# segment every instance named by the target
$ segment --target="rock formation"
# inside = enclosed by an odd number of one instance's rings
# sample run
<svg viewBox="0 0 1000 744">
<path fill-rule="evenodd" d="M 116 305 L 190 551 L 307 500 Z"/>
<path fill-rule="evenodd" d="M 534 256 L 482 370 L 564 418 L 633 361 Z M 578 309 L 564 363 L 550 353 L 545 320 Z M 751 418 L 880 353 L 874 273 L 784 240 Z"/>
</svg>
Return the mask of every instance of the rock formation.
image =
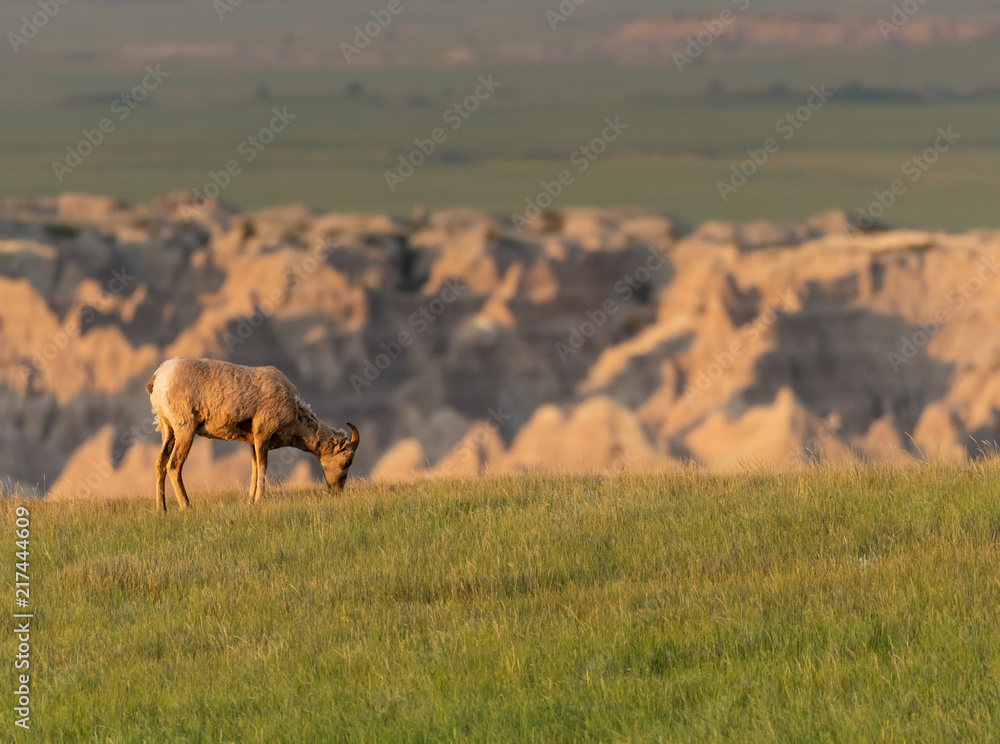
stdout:
<svg viewBox="0 0 1000 744">
<path fill-rule="evenodd" d="M 978 457 L 992 450 L 1000 425 L 1000 339 L 991 330 L 1000 322 L 1000 232 L 859 231 L 836 211 L 800 223 L 706 224 L 692 228 L 666 216 L 635 209 L 571 209 L 539 218 L 522 230 L 507 218 L 463 208 L 403 219 L 382 215 L 323 214 L 299 205 L 246 213 L 177 193 L 134 208 L 108 198 L 66 193 L 58 198 L 0 201 L 0 481 L 66 498 L 135 492 L 152 498 L 157 441 L 145 385 L 158 363 L 173 356 L 213 357 L 250 365 L 274 364 L 288 374 L 326 422 L 358 424 L 364 439 L 351 474 L 394 479 L 544 468 L 578 470 L 669 467 L 690 461 L 709 468 L 792 467 L 809 461 Z M 199 439 L 191 476 L 202 488 L 248 481 L 249 456 L 239 447 Z M 299 483 L 320 477 L 313 464 L 291 453 L 275 460 L 275 473 Z"/>
</svg>

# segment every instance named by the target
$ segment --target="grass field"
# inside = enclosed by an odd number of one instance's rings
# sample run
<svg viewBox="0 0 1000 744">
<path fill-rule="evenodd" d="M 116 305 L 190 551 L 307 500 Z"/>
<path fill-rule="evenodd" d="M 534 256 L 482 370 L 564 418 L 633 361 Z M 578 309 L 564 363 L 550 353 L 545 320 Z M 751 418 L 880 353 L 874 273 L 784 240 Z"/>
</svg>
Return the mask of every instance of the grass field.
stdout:
<svg viewBox="0 0 1000 744">
<path fill-rule="evenodd" d="M 1000 575 L 1000 465 L 983 462 L 968 466 L 928 465 L 909 470 L 814 470 L 790 475 L 681 473 L 598 477 L 526 476 L 390 487 L 355 484 L 337 501 L 306 493 L 278 493 L 260 509 L 245 506 L 239 493 L 196 494 L 192 513 L 154 513 L 151 499 L 91 504 L 31 503 L 32 740 L 109 742 L 770 741 L 949 741 L 990 738 L 1000 721 Z M 3 500 L 1 509 L 12 534 L 16 501 Z M 15 656 L 10 636 L 3 635 L 3 659 Z M 12 739 L 28 741 L 6 720 Z"/>
<path fill-rule="evenodd" d="M 939 127 L 951 127 L 963 137 L 884 216 L 890 225 L 956 229 L 998 226 L 992 186 L 1000 153 L 1000 98 L 896 103 L 833 99 L 786 142 L 776 130 L 776 122 L 807 100 L 808 84 L 779 98 L 657 93 L 658 78 L 672 71 L 635 71 L 625 82 L 610 68 L 505 69 L 490 74 L 504 86 L 455 132 L 443 120 L 443 112 L 475 89 L 478 71 L 462 70 L 362 74 L 267 75 L 271 98 L 254 100 L 254 75 L 237 72 L 201 82 L 196 67 L 173 66 L 156 100 L 134 112 L 74 171 L 57 180 L 51 163 L 66 160 L 66 149 L 109 113 L 115 89 L 128 89 L 129 76 L 80 84 L 74 102 L 28 104 L 5 112 L 0 121 L 0 150 L 7 165 L 0 173 L 0 195 L 36 196 L 68 190 L 115 194 L 135 203 L 175 190 L 201 189 L 234 158 L 243 170 L 221 194 L 224 200 L 252 209 L 302 200 L 331 210 L 409 212 L 419 203 L 434 209 L 463 205 L 503 212 L 519 211 L 565 168 L 576 178 L 554 205 L 643 205 L 694 222 L 704 220 L 798 219 L 836 206 L 853 212 L 868 205 L 902 175 L 903 164 L 932 145 Z M 768 138 L 779 138 L 782 147 L 749 183 L 724 203 L 716 186 Z M 450 137 L 417 173 L 391 192 L 384 175 L 442 125 Z M 273 107 L 285 108 L 297 118 L 252 162 L 245 162 L 238 145 L 271 121 Z M 601 134 L 608 116 L 629 127 L 584 174 L 571 165 L 571 153 Z M 363 81 L 365 95 L 357 100 L 343 95 L 353 78 Z"/>
</svg>

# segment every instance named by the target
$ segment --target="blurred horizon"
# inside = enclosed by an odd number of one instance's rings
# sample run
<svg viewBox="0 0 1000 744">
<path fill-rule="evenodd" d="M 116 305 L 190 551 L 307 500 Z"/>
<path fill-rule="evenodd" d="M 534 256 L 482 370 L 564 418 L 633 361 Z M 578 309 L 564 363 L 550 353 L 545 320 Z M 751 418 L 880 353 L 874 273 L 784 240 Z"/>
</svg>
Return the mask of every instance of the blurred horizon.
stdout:
<svg viewBox="0 0 1000 744">
<path fill-rule="evenodd" d="M 1000 145 L 1000 80 L 995 76 L 1000 13 L 991 3 L 966 0 L 939 7 L 917 2 L 813 2 L 726 0 L 714 3 L 592 0 L 494 5 L 460 3 L 456 0 L 323 3 L 312 0 L 277 3 L 213 0 L 152 0 L 139 4 L 107 0 L 15 2 L 0 14 L 4 34 L 0 86 L 0 197 L 32 198 L 70 191 L 106 194 L 137 204 L 170 192 L 220 188 L 219 198 L 245 210 L 301 202 L 326 210 L 408 214 L 413 208 L 478 207 L 499 213 L 521 213 L 567 169 L 574 177 L 551 207 L 642 205 L 689 221 L 799 219 L 836 207 L 856 216 L 901 178 L 908 191 L 883 217 L 888 225 L 956 229 L 998 226 L 990 196 Z M 572 165 L 573 157 L 600 137 L 607 119 L 617 118 L 628 128 L 582 171 Z M 960 139 L 912 182 L 903 170 L 951 126 Z M 779 124 L 807 104 L 813 88 L 832 91 L 832 97 L 785 137 Z M 267 128 L 277 109 L 294 117 L 262 147 L 246 143 Z M 481 76 L 498 83 L 472 110 L 455 110 L 475 95 Z M 743 164 L 775 138 L 777 149 L 756 169 Z M 162 79 L 145 91 L 148 69 L 160 71 Z M 137 90 L 143 99 L 122 107 Z"/>
</svg>

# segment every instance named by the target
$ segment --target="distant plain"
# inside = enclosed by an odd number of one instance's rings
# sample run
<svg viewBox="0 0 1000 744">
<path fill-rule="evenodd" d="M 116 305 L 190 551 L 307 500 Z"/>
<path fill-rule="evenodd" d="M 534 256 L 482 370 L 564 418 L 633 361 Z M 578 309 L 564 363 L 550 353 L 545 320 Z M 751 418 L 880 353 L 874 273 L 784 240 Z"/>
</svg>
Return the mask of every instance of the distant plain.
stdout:
<svg viewBox="0 0 1000 744">
<path fill-rule="evenodd" d="M 638 204 L 689 220 L 797 219 L 831 208 L 865 208 L 901 174 L 904 163 L 932 144 L 939 127 L 951 127 L 961 138 L 883 217 L 890 225 L 954 229 L 998 226 L 993 188 L 1000 159 L 1000 93 L 995 76 L 996 37 L 963 44 L 840 50 L 729 50 L 710 46 L 695 64 L 680 72 L 670 59 L 632 67 L 601 59 L 545 64 L 511 63 L 487 52 L 466 65 L 442 64 L 439 51 L 447 48 L 498 49 L 504 42 L 566 45 L 610 33 L 627 21 L 657 14 L 659 5 L 638 0 L 617 5 L 591 0 L 551 32 L 542 7 L 522 1 L 494 8 L 485 16 L 450 0 L 410 7 L 349 66 L 338 48 L 379 4 L 347 3 L 335 10 L 302 0 L 280 5 L 238 5 L 220 21 L 210 2 L 157 0 L 139 11 L 104 0 L 75 0 L 15 56 L 5 47 L 3 59 L 13 73 L 0 78 L 0 196 L 31 197 L 73 190 L 116 195 L 134 203 L 176 190 L 201 188 L 233 158 L 243 167 L 220 197 L 247 210 L 302 200 L 327 210 L 408 213 L 415 207 L 475 206 L 498 212 L 519 211 L 569 164 L 573 152 L 600 134 L 606 117 L 618 117 L 630 127 L 552 206 Z M 752 150 L 776 135 L 775 123 L 805 103 L 812 85 L 836 91 L 832 99 L 798 130 L 748 183 L 724 202 L 717 187 Z M 146 64 L 159 64 L 169 77 L 123 122 L 111 115 L 110 103 L 142 80 Z M 407 182 L 390 191 L 384 176 L 438 126 L 449 136 Z M 273 107 L 284 107 L 297 118 L 250 164 L 237 155 L 238 144 L 268 123 Z M 59 182 L 52 166 L 108 115 L 116 131 Z M 170 43 L 235 45 L 234 58 L 156 60 L 154 44 Z M 480 74 L 503 83 L 456 131 L 442 121 L 445 112 L 475 90 Z M 795 11 L 862 12 L 875 24 L 892 5 L 797 4 Z M 15 29 L 35 4 L 21 3 L 6 14 L 4 28 Z M 698 9 L 707 16 L 733 6 L 672 3 L 670 11 Z M 755 4 L 752 13 L 785 12 L 791 2 Z M 951 4 L 947 12 L 981 12 L 987 3 Z M 410 61 L 368 65 L 365 56 Z"/>
</svg>

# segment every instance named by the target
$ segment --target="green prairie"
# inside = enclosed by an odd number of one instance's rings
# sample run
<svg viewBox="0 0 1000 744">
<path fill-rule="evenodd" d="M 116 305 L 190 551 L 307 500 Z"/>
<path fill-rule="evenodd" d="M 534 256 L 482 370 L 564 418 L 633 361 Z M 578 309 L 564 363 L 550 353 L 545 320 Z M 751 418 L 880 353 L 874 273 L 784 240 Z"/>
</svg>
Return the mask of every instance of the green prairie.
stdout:
<svg viewBox="0 0 1000 744">
<path fill-rule="evenodd" d="M 468 70 L 410 72 L 410 84 L 378 74 L 326 74 L 323 81 L 273 75 L 268 100 L 255 100 L 253 75 L 223 76 L 218 91 L 211 85 L 188 92 L 199 73 L 176 65 L 159 98 L 120 123 L 111 112 L 112 93 L 96 91 L 71 105 L 54 107 L 44 103 L 8 110 L 0 120 L 0 151 L 6 164 L 0 175 L 0 195 L 27 197 L 70 191 L 113 194 L 135 203 L 175 190 L 202 189 L 233 160 L 242 170 L 223 189 L 221 199 L 251 209 L 299 201 L 338 211 L 385 211 L 408 215 L 417 203 L 436 209 L 462 205 L 506 213 L 522 210 L 567 168 L 575 177 L 552 207 L 641 205 L 688 220 L 798 219 L 835 207 L 854 213 L 869 206 L 899 178 L 908 189 L 883 216 L 890 225 L 954 229 L 997 226 L 992 186 L 1000 154 L 1000 97 L 902 103 L 833 98 L 787 141 L 775 124 L 808 100 L 808 86 L 778 96 L 730 94 L 719 96 L 658 92 L 656 76 L 676 75 L 676 70 L 635 72 L 625 80 L 601 68 L 547 70 L 509 69 L 490 74 L 503 86 L 455 131 L 443 116 L 476 88 L 478 73 Z M 718 185 L 771 137 L 782 147 L 738 192 L 723 200 Z M 72 172 L 57 174 L 52 163 L 68 161 L 67 151 L 109 116 L 117 129 Z M 903 173 L 905 163 L 934 144 L 940 128 L 951 128 L 961 138 L 914 183 Z M 390 187 L 386 179 L 437 127 L 449 137 L 404 183 Z M 629 127 L 586 172 L 579 172 L 570 158 L 602 134 L 610 117 Z M 268 124 L 276 107 L 297 117 L 250 163 L 239 145 Z M 357 99 L 342 92 L 356 82 L 368 93 Z M 114 84 L 127 90 L 130 78 L 121 75 Z M 590 77 L 588 90 L 578 76 Z"/>
<path fill-rule="evenodd" d="M 134 6 L 103 0 L 74 0 L 19 53 L 5 56 L 11 74 L 0 76 L 0 197 L 33 197 L 76 191 L 116 195 L 135 204 L 175 190 L 202 189 L 234 159 L 242 169 L 222 190 L 221 199 L 250 210 L 301 201 L 329 210 L 410 213 L 416 204 L 435 209 L 469 205 L 503 213 L 521 211 L 571 164 L 572 153 L 601 134 L 606 117 L 618 117 L 629 127 L 551 206 L 643 206 L 677 215 L 684 221 L 798 219 L 832 208 L 866 209 L 900 177 L 905 163 L 931 146 L 941 126 L 962 136 L 882 217 L 888 225 L 961 230 L 999 225 L 993 195 L 1000 154 L 1000 95 L 996 87 L 997 37 L 960 44 L 844 50 L 710 49 L 682 72 L 668 59 L 633 67 L 590 59 L 571 64 L 517 64 L 494 60 L 452 66 L 426 61 L 457 45 L 493 50 L 507 43 L 545 45 L 605 37 L 625 22 L 663 12 L 662 4 L 646 0 L 584 4 L 556 33 L 550 29 L 542 7 L 524 0 L 487 7 L 449 0 L 413 4 L 392 28 L 394 37 L 371 42 L 381 50 L 424 61 L 417 64 L 347 65 L 338 48 L 379 4 L 294 0 L 278 5 L 244 3 L 220 21 L 210 2 L 153 0 Z M 748 155 L 775 136 L 782 147 L 737 194 L 723 201 L 717 188 Z M 891 1 L 858 10 L 857 4 L 775 1 L 754 6 L 762 14 L 813 11 L 860 13 L 873 22 L 892 12 Z M 391 189 L 385 178 L 438 127 L 448 136 L 406 182 Z M 267 125 L 276 106 L 297 117 L 250 163 L 239 152 L 239 145 Z M 839 91 L 786 141 L 774 125 L 806 103 L 814 86 Z M 123 120 L 112 103 L 144 80 L 148 62 L 169 75 Z M 183 42 L 275 53 L 196 61 L 172 56 L 171 46 Z M 476 90 L 481 75 L 500 81 L 499 89 L 452 129 L 444 115 Z M 969 15 L 989 7 L 983 0 L 970 0 L 933 11 Z M 107 117 L 115 127 L 94 149 L 83 138 Z M 82 140 L 85 155 L 69 174 L 52 165 L 69 162 Z M 688 0 L 671 4 L 671 11 L 715 11 Z M 11 14 L 8 29 L 35 5 L 23 0 Z"/>
<path fill-rule="evenodd" d="M 193 494 L 193 511 L 158 514 L 148 499 L 83 503 L 3 501 L 10 565 L 14 563 L 14 509 L 27 504 L 31 513 L 32 709 L 30 738 L 7 722 L 13 740 L 117 742 L 764 741 L 923 741 L 988 740 L 1000 722 L 1000 552 L 999 465 L 987 460 L 960 466 L 932 465 L 896 470 L 874 467 L 712 475 L 693 470 L 651 475 L 563 476 L 527 475 L 391 486 L 354 483 L 339 500 L 301 491 L 276 491 L 259 509 L 247 506 L 242 492 Z M 0 646 L 9 661 L 15 653 L 9 633 Z"/>
</svg>

